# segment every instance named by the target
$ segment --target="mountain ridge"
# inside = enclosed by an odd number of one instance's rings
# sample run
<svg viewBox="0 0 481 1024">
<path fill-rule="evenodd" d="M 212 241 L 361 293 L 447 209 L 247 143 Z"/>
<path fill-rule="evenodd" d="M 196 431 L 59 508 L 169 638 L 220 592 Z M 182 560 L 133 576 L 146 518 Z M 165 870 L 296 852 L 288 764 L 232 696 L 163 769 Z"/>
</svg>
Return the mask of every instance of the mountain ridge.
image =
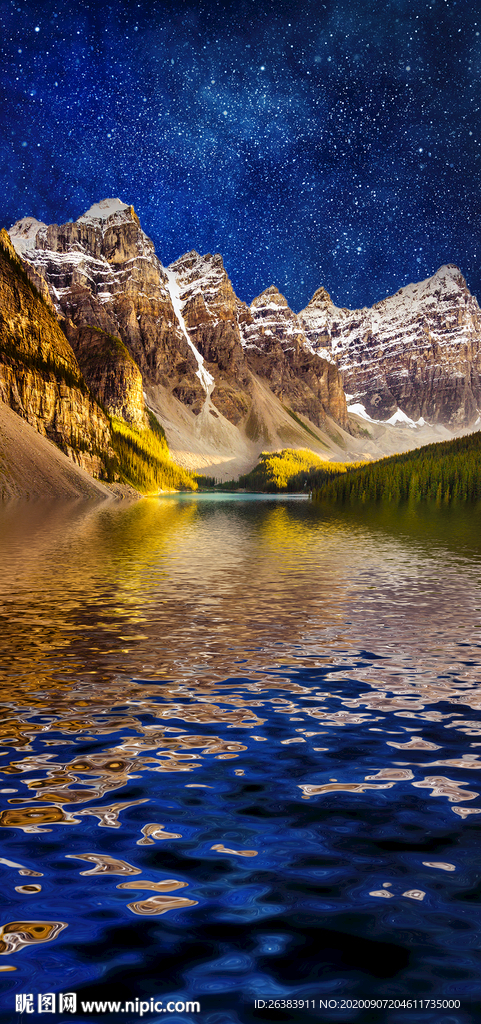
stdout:
<svg viewBox="0 0 481 1024">
<path fill-rule="evenodd" d="M 221 423 L 229 452 L 234 441 L 246 469 L 262 444 L 302 443 L 302 436 L 283 406 L 319 427 L 341 425 L 346 432 L 357 434 L 357 428 L 350 425 L 339 373 L 332 360 L 326 362 L 321 355 L 309 352 L 300 341 L 286 348 L 273 337 L 256 352 L 245 344 L 243 327 L 254 322 L 252 311 L 235 294 L 219 254 L 200 256 L 194 250 L 163 268 L 132 207 L 117 200 L 106 200 L 92 207 L 75 222 L 47 226 L 26 217 L 10 229 L 12 241 L 30 268 L 44 280 L 68 338 L 81 362 L 86 327 L 118 337 L 140 369 L 147 403 L 168 431 L 168 409 L 176 406 L 177 419 L 190 418 L 190 433 L 198 438 L 200 433 L 222 448 Z M 277 407 L 270 406 L 266 421 L 263 393 L 266 387 L 276 396 Z"/>
<path fill-rule="evenodd" d="M 470 294 L 461 271 L 455 264 L 445 264 L 424 281 L 408 285 L 370 307 L 354 310 L 336 307 L 323 288 L 317 291 L 306 308 L 299 314 L 311 349 L 332 351 L 341 372 L 344 387 L 354 402 L 362 404 L 370 417 L 387 420 L 400 409 L 415 422 L 421 418 L 455 428 L 475 424 L 481 402 L 481 311 L 475 297 Z"/>
<path fill-rule="evenodd" d="M 458 268 L 449 263 L 424 282 L 409 285 L 371 307 L 355 311 L 335 306 L 324 286 L 319 287 L 305 309 L 296 314 L 274 284 L 246 304 L 236 295 L 219 253 L 200 255 L 194 249 L 164 267 L 132 206 L 115 198 L 95 203 L 75 221 L 49 226 L 31 217 L 22 218 L 10 230 L 10 237 L 28 275 L 56 316 L 91 393 L 111 417 L 119 418 L 133 429 L 147 429 L 152 411 L 164 428 L 173 458 L 186 469 L 216 474 L 228 480 L 252 467 L 262 449 L 310 447 L 327 458 L 348 459 L 370 458 L 427 443 L 426 427 L 445 437 L 452 430 L 466 430 L 475 422 L 481 402 L 481 312 Z"/>
</svg>

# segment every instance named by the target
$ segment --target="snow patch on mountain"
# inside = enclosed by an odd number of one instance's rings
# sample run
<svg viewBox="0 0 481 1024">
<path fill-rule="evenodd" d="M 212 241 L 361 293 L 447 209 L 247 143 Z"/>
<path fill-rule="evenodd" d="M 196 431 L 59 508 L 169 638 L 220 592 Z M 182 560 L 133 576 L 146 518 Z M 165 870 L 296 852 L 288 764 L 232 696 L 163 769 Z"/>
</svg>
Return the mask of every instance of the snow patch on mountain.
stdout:
<svg viewBox="0 0 481 1024">
<path fill-rule="evenodd" d="M 182 311 L 183 305 L 178 281 L 174 270 L 170 268 L 164 268 L 164 272 L 167 278 L 167 285 L 171 298 L 173 308 L 182 333 L 193 353 L 197 362 L 198 368 L 196 375 L 199 379 L 206 393 L 207 398 L 210 398 L 215 385 L 214 377 L 207 370 L 202 356 L 191 340 L 189 333 L 186 326 Z"/>
<path fill-rule="evenodd" d="M 399 424 L 406 425 L 412 428 L 419 426 L 425 425 L 425 421 L 422 416 L 418 421 L 414 421 L 401 410 L 398 408 L 394 414 L 385 422 L 389 423 L 393 425 Z"/>
<path fill-rule="evenodd" d="M 35 248 L 35 242 L 38 231 L 42 229 L 46 229 L 47 225 L 39 221 L 32 217 L 26 217 L 17 221 L 9 230 L 10 239 L 18 255 L 22 257 L 25 252 Z"/>
<path fill-rule="evenodd" d="M 115 271 L 111 264 L 103 257 L 94 257 L 80 250 L 70 249 L 66 252 L 60 252 L 47 249 L 28 249 L 22 254 L 48 282 L 51 295 L 58 312 L 62 313 L 61 302 L 62 296 L 70 296 L 73 284 L 87 286 L 96 297 L 104 303 L 112 301 L 113 296 L 122 290 L 124 274 Z"/>
<path fill-rule="evenodd" d="M 79 223 L 91 223 L 99 220 L 103 221 L 115 215 L 121 214 L 132 209 L 129 205 L 124 203 L 118 198 L 112 198 L 103 200 L 93 206 L 81 216 L 77 219 Z"/>
<path fill-rule="evenodd" d="M 313 354 L 329 362 L 334 365 L 336 365 L 336 361 L 334 357 L 333 351 L 330 350 L 321 346 L 314 347 L 306 338 L 304 343 L 306 348 Z"/>
<path fill-rule="evenodd" d="M 372 418 L 367 412 L 363 403 L 355 403 L 348 406 L 348 413 L 352 413 L 373 424 L 386 424 L 407 426 L 415 429 L 424 426 L 429 426 L 422 416 L 416 421 L 413 420 L 399 408 L 396 411 L 389 419 L 383 421 Z"/>
</svg>

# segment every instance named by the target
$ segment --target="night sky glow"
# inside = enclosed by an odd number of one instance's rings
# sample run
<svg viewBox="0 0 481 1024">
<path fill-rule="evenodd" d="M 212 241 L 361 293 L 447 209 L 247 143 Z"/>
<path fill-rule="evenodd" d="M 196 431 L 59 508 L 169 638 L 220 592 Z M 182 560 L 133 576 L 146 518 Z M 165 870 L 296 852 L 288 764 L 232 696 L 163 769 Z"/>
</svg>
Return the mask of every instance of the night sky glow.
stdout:
<svg viewBox="0 0 481 1024">
<path fill-rule="evenodd" d="M 130 4 L 80 0 L 79 6 L 51 1 L 0 0 L 0 44 L 2 75 L 1 193 L 0 224 L 7 227 L 27 213 L 49 223 L 75 219 L 97 200 L 116 195 L 133 206 L 165 265 L 193 247 L 202 253 L 220 251 L 238 296 L 247 301 L 274 283 L 297 312 L 322 283 L 338 305 L 367 306 L 412 281 L 424 279 L 446 261 L 459 265 L 473 291 L 481 299 L 479 248 L 481 147 L 481 5 L 473 0 L 333 0 L 205 2 L 144 0 Z"/>
</svg>

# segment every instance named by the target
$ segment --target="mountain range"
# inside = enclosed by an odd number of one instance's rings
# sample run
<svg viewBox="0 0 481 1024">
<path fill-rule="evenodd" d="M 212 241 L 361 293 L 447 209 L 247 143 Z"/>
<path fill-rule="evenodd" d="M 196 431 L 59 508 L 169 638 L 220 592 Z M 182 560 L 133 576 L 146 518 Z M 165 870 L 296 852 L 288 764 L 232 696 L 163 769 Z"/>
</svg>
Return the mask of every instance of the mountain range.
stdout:
<svg viewBox="0 0 481 1024">
<path fill-rule="evenodd" d="M 308 447 L 328 458 L 356 459 L 405 450 L 474 426 L 481 403 L 481 311 L 457 266 L 445 265 L 426 281 L 405 287 L 369 309 L 351 310 L 336 307 L 322 286 L 302 312 L 294 313 L 275 286 L 269 287 L 248 305 L 236 296 L 220 255 L 188 253 L 165 268 L 131 206 L 113 198 L 96 204 L 76 221 L 57 226 L 25 217 L 0 235 L 0 398 L 11 410 L 63 450 L 67 457 L 95 477 L 107 477 L 116 460 L 111 422 L 123 422 L 134 434 L 152 430 L 152 415 L 163 428 L 173 460 L 188 471 L 204 472 L 226 479 L 253 467 L 261 450 L 282 447 Z"/>
</svg>

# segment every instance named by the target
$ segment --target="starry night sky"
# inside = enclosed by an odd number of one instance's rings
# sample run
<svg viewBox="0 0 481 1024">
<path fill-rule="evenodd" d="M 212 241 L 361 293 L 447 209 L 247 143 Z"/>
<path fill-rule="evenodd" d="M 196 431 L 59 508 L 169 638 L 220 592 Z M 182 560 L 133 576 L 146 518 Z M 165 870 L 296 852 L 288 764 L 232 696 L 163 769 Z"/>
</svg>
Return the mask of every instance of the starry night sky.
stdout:
<svg viewBox="0 0 481 1024">
<path fill-rule="evenodd" d="M 430 276 L 442 263 L 456 262 L 481 301 L 481 270 L 479 257 L 481 144 L 481 0 L 341 0 L 337 2 L 265 0 L 110 2 L 81 0 L 78 7 L 49 0 L 0 0 L 0 47 L 2 74 L 0 165 L 1 186 L 0 225 L 8 226 L 27 213 L 49 223 L 75 219 L 96 201 L 116 195 L 133 206 L 165 265 L 193 247 L 202 253 L 220 251 L 238 296 L 247 301 L 274 283 L 296 311 L 305 306 L 318 286 L 324 285 L 339 306 L 368 306 L 407 283 Z"/>
</svg>

